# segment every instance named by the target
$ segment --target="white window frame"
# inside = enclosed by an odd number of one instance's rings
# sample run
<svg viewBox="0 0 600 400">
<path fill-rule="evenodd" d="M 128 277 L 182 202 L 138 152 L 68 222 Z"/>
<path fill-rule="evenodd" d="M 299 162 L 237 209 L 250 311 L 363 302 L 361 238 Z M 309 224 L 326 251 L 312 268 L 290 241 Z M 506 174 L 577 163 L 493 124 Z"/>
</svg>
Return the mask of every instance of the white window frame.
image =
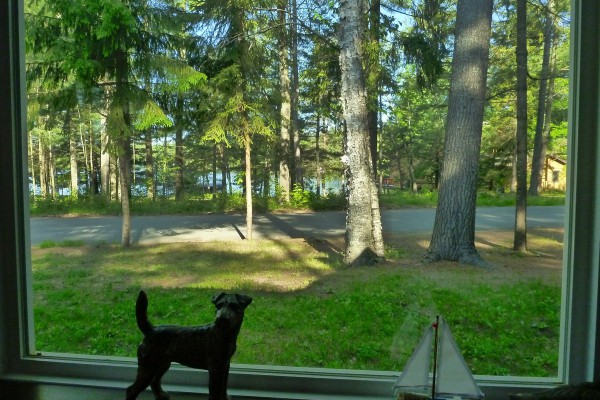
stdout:
<svg viewBox="0 0 600 400">
<path fill-rule="evenodd" d="M 27 199 L 27 168 L 26 159 L 23 21 L 23 0 L 0 0 L 0 313 L 0 386 L 17 383 L 39 389 L 50 385 L 62 387 L 62 394 L 47 393 L 43 398 L 49 400 L 62 399 L 69 388 L 86 387 L 98 390 L 122 389 L 133 381 L 136 365 L 134 359 L 60 354 L 39 356 L 33 350 L 33 328 Z M 566 208 L 562 319 L 558 376 L 554 378 L 537 378 L 477 376 L 477 380 L 488 399 L 506 399 L 506 393 L 530 391 L 565 383 L 574 383 L 600 379 L 598 320 L 599 312 L 600 212 L 600 16 L 600 1 L 572 0 L 571 61 L 568 183 L 569 189 Z M 363 371 L 243 365 L 233 365 L 230 375 L 230 393 L 239 398 L 366 398 L 390 399 L 397 372 Z M 206 393 L 206 372 L 176 368 L 166 376 L 169 389 L 174 392 Z"/>
</svg>

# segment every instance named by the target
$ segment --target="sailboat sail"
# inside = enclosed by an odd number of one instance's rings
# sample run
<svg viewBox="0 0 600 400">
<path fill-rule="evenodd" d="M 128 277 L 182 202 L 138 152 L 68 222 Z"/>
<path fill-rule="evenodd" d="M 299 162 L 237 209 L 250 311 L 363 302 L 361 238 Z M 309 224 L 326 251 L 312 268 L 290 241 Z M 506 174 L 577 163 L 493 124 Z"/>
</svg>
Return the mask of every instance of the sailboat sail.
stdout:
<svg viewBox="0 0 600 400">
<path fill-rule="evenodd" d="M 406 392 L 422 394 L 426 394 L 430 393 L 430 373 L 431 351 L 434 334 L 433 326 L 430 326 L 423 336 L 420 342 L 416 348 L 397 381 L 394 387 Z"/>
<path fill-rule="evenodd" d="M 441 326 L 438 361 L 438 371 L 436 395 L 441 398 L 458 396 L 469 399 L 482 399 L 484 396 L 475 381 L 450 331 L 449 327 L 446 323 L 442 323 Z"/>
<path fill-rule="evenodd" d="M 399 398 L 407 398 L 403 394 L 416 394 L 429 399 L 432 393 L 432 377 L 430 371 L 433 350 L 432 343 L 436 333 L 435 328 L 439 329 L 439 341 L 437 350 L 437 368 L 435 368 L 435 399 L 469 399 L 478 400 L 484 397 L 463 358 L 447 324 L 441 317 L 438 324 L 431 325 L 425 333 L 395 384 L 394 388 Z"/>
</svg>

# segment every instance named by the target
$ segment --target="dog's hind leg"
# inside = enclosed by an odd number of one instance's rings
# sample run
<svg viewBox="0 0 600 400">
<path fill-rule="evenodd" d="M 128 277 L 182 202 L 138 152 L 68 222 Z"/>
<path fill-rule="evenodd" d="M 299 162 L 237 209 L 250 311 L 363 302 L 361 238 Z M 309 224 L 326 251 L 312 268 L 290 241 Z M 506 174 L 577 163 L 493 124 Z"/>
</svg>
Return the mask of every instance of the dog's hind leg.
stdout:
<svg viewBox="0 0 600 400">
<path fill-rule="evenodd" d="M 151 388 L 156 400 L 169 400 L 169 396 L 162 388 L 161 384 L 161 380 L 163 376 L 168 370 L 171 364 L 170 362 L 166 361 L 154 367 L 154 375 L 151 383 L 150 384 Z"/>
<path fill-rule="evenodd" d="M 147 372 L 138 367 L 138 372 L 135 380 L 133 384 L 127 388 L 126 393 L 126 400 L 135 400 L 141 392 L 142 392 L 151 384 L 153 375 L 152 371 Z"/>
</svg>

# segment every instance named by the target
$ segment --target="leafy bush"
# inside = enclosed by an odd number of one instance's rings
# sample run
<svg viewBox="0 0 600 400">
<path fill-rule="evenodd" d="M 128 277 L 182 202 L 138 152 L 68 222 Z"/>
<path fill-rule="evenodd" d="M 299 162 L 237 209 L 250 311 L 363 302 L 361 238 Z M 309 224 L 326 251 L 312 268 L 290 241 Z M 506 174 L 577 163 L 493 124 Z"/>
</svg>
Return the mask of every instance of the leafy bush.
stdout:
<svg viewBox="0 0 600 400">
<path fill-rule="evenodd" d="M 312 203 L 316 196 L 315 194 L 310 191 L 303 189 L 299 184 L 295 184 L 290 194 L 290 204 L 295 208 L 304 209 L 308 209 Z"/>
</svg>

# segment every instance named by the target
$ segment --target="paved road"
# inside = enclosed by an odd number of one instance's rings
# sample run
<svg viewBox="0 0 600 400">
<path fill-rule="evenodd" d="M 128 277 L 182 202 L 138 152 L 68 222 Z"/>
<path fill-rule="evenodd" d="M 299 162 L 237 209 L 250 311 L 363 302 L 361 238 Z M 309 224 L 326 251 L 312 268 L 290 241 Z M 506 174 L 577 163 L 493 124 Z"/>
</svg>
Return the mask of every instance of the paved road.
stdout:
<svg viewBox="0 0 600 400">
<path fill-rule="evenodd" d="M 131 243 L 148 243 L 220 240 L 239 240 L 245 237 L 245 215 L 160 216 L 141 216 L 132 218 Z M 328 237 L 344 235 L 345 213 L 338 211 L 284 214 L 257 214 L 254 218 L 253 238 L 312 237 Z M 31 243 L 35 245 L 48 240 L 59 242 L 70 240 L 82 240 L 87 243 L 120 243 L 121 219 L 116 217 L 56 218 L 31 218 Z M 410 233 L 431 232 L 435 216 L 435 209 L 402 209 L 382 211 L 382 222 L 384 231 L 394 233 Z M 477 209 L 476 230 L 505 230 L 514 228 L 514 207 L 485 207 Z M 528 207 L 528 227 L 562 227 L 564 220 L 564 206 L 553 206 L 549 207 Z"/>
</svg>

